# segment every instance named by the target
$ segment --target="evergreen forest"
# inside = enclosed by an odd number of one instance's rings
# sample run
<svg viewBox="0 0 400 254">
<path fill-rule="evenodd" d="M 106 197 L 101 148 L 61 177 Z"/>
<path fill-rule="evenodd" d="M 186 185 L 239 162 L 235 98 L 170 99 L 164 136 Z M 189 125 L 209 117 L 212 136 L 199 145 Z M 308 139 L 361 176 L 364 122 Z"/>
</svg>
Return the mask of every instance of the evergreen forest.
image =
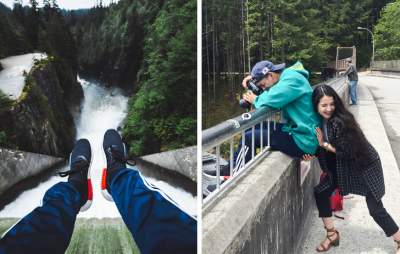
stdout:
<svg viewBox="0 0 400 254">
<path fill-rule="evenodd" d="M 374 60 L 400 60 L 399 52 L 400 30 L 400 0 L 365 0 L 361 1 L 351 0 L 272 0 L 268 1 L 256 0 L 202 0 L 202 128 L 206 129 L 219 123 L 224 120 L 237 116 L 246 110 L 239 106 L 238 102 L 243 90 L 241 83 L 244 76 L 249 74 L 253 65 L 262 60 L 268 60 L 276 64 L 285 63 L 287 67 L 300 60 L 310 73 L 310 84 L 314 85 L 334 77 L 336 72 L 335 68 L 336 58 L 343 59 L 352 56 L 352 48 L 356 48 L 356 65 L 359 70 L 364 70 L 371 67 L 373 47 L 371 33 L 373 34 L 375 50 Z"/>
<path fill-rule="evenodd" d="M 336 47 L 357 47 L 357 67 L 369 67 L 372 52 L 371 37 L 365 30 L 358 30 L 357 27 L 367 28 L 375 34 L 376 39 L 375 46 L 377 53 L 375 60 L 385 60 L 398 59 L 398 49 L 399 31 L 398 19 L 392 15 L 399 15 L 399 1 L 382 0 L 366 0 L 362 1 L 350 0 L 306 0 L 302 1 L 294 0 L 283 1 L 279 0 L 264 1 L 260 0 L 220 0 L 204 0 L 202 10 L 202 46 L 203 56 L 202 60 L 204 79 L 208 80 L 212 79 L 211 74 L 229 73 L 247 73 L 255 63 L 261 60 L 267 59 L 275 63 L 283 62 L 290 64 L 300 59 L 311 73 L 322 72 L 336 57 Z"/>
<path fill-rule="evenodd" d="M 122 128 L 124 141 L 128 144 L 130 153 L 137 156 L 184 147 L 196 144 L 196 74 L 196 35 L 196 0 L 149 1 L 125 0 L 116 1 L 107 6 L 103 6 L 100 0 L 92 9 L 66 10 L 60 9 L 56 0 L 31 0 L 29 5 L 23 6 L 22 1 L 16 0 L 12 9 L 0 3 L 0 58 L 32 52 L 46 52 L 56 64 L 57 70 L 63 81 L 62 87 L 66 95 L 71 95 L 70 101 L 75 98 L 68 90 L 74 88 L 70 84 L 76 81 L 77 74 L 100 80 L 109 86 L 119 86 L 130 96 L 128 113 Z M 0 93 L 2 111 L 9 103 L 6 98 Z M 0 137 L 3 141 L 7 138 L 5 132 L 0 132 Z"/>
</svg>

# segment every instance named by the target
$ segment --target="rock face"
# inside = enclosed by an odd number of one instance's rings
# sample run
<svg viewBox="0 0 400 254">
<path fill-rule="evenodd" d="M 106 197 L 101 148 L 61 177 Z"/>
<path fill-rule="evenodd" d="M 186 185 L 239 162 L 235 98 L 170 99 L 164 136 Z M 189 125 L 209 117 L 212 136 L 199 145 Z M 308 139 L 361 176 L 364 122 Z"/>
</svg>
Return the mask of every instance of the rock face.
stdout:
<svg viewBox="0 0 400 254">
<path fill-rule="evenodd" d="M 37 174 L 58 164 L 58 163 L 62 163 L 64 159 L 44 155 L 25 152 L 0 148 L 0 194 L 16 183 L 26 178 Z"/>
<path fill-rule="evenodd" d="M 60 79 L 63 75 L 59 73 L 56 68 L 56 63 L 50 58 L 37 61 L 32 69 L 26 77 L 25 84 L 22 94 L 14 104 L 9 111 L 1 113 L 0 118 L 1 119 L 0 128 L 6 130 L 9 143 L 13 144 L 15 148 L 26 151 L 56 156 L 66 157 L 72 149 L 75 135 L 75 127 L 72 116 L 69 109 L 72 105 L 68 105 L 66 99 L 72 95 L 65 93 L 65 89 L 60 85 Z M 83 94 L 80 86 L 71 83 L 71 87 L 75 85 L 78 91 L 75 96 L 80 100 Z"/>
</svg>

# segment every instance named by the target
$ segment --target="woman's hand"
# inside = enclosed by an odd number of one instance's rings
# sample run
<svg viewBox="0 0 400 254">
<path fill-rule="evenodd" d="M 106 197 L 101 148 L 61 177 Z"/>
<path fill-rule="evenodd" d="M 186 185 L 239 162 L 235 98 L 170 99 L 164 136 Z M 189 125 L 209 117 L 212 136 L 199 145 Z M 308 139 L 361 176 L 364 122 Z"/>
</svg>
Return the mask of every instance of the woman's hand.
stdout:
<svg viewBox="0 0 400 254">
<path fill-rule="evenodd" d="M 305 154 L 302 156 L 302 160 L 305 161 L 311 161 L 315 156 L 309 154 Z"/>
<path fill-rule="evenodd" d="M 245 77 L 242 82 L 242 86 L 247 89 L 247 84 L 248 80 L 252 79 L 252 77 L 253 76 L 249 75 Z"/>
<path fill-rule="evenodd" d="M 319 145 L 319 146 L 323 146 L 324 142 L 323 134 L 321 129 L 318 127 L 315 128 L 315 129 Z"/>
</svg>

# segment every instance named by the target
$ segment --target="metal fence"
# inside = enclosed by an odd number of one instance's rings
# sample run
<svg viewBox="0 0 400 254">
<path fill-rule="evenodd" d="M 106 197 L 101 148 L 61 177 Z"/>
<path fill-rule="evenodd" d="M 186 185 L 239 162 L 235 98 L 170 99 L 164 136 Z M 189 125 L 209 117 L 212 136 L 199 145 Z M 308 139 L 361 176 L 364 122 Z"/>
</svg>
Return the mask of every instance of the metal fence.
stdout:
<svg viewBox="0 0 400 254">
<path fill-rule="evenodd" d="M 222 189 L 229 185 L 233 178 L 238 176 L 257 163 L 262 158 L 266 156 L 270 150 L 270 128 L 275 128 L 275 123 L 282 120 L 280 111 L 261 108 L 251 112 L 245 113 L 237 117 L 223 122 L 204 131 L 202 136 L 203 164 L 202 178 L 203 188 L 204 203 L 210 202 L 218 193 Z M 221 166 L 229 169 L 229 176 L 221 176 Z M 251 139 L 251 145 L 246 147 L 246 136 Z M 246 153 L 250 153 L 251 159 L 245 162 Z M 234 162 L 234 155 L 235 151 L 237 159 Z M 258 139 L 258 143 L 256 146 L 256 139 Z"/>
<path fill-rule="evenodd" d="M 221 190 L 228 186 L 233 179 L 239 176 L 248 169 L 257 164 L 259 160 L 265 157 L 270 152 L 270 123 L 273 122 L 273 129 L 276 122 L 285 122 L 279 110 L 272 110 L 265 108 L 261 108 L 252 112 L 243 114 L 240 116 L 225 121 L 202 132 L 202 151 L 203 155 L 202 176 L 202 186 L 204 199 L 202 203 L 206 204 L 215 198 Z M 345 102 L 348 101 L 348 95 L 347 86 L 344 85 L 347 78 L 343 75 L 339 75 L 338 77 L 322 83 L 333 87 Z M 221 175 L 221 166 L 229 165 L 229 177 Z M 251 146 L 245 146 L 245 134 L 251 132 Z M 254 145 L 257 131 L 260 138 L 260 142 L 259 146 Z M 247 153 L 251 153 L 251 159 L 245 163 L 245 157 Z M 212 175 L 204 173 L 206 168 L 209 171 L 216 171 Z M 267 131 L 266 140 L 264 138 L 264 131 Z M 237 155 L 234 163 L 234 151 Z M 241 146 L 240 150 L 234 146 Z"/>
</svg>

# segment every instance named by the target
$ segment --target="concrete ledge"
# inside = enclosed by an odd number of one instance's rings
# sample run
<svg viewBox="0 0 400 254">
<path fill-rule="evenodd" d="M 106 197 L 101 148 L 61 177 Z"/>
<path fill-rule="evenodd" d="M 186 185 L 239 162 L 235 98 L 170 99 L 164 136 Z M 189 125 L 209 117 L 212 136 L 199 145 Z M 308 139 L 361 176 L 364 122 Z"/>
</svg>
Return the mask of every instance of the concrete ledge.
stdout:
<svg viewBox="0 0 400 254">
<path fill-rule="evenodd" d="M 237 179 L 233 179 L 230 185 L 212 202 L 203 208 L 203 246 L 202 250 L 203 254 L 236 253 L 271 253 L 278 254 L 297 253 L 309 231 L 312 212 L 315 208 L 315 202 L 313 192 L 313 188 L 319 180 L 320 170 L 318 160 L 311 161 L 311 167 L 301 184 L 301 170 L 299 161 L 279 152 L 273 152 L 256 166 L 248 170 Z M 348 87 L 346 78 L 342 77 L 336 80 L 326 83 L 333 87 L 344 101 L 348 101 Z"/>
<path fill-rule="evenodd" d="M 314 203 L 312 186 L 317 182 L 319 174 L 314 165 L 305 179 L 304 184 L 300 185 L 299 161 L 279 152 L 273 152 L 256 167 L 248 170 L 238 183 L 231 185 L 223 198 L 212 207 L 208 208 L 203 214 L 203 253 L 273 253 L 280 254 L 295 253 L 297 243 L 301 238 L 301 234 L 309 216 L 307 216 Z M 297 232 L 294 235 L 288 232 Z"/>
<path fill-rule="evenodd" d="M 65 159 L 39 154 L 14 150 L 4 149 L 6 148 L 0 148 L 0 195 L 6 190 L 16 183 L 29 177 L 40 173 L 61 163 L 65 161 Z"/>
<path fill-rule="evenodd" d="M 184 176 L 195 182 L 197 181 L 197 149 L 196 146 L 194 146 L 181 149 L 154 154 L 144 156 L 140 158 L 142 160 L 148 163 L 155 165 L 164 169 L 172 171 Z"/>
<path fill-rule="evenodd" d="M 390 60 L 386 61 L 374 61 L 374 63 L 372 69 L 372 70 L 381 71 L 400 72 L 400 60 Z"/>
</svg>

